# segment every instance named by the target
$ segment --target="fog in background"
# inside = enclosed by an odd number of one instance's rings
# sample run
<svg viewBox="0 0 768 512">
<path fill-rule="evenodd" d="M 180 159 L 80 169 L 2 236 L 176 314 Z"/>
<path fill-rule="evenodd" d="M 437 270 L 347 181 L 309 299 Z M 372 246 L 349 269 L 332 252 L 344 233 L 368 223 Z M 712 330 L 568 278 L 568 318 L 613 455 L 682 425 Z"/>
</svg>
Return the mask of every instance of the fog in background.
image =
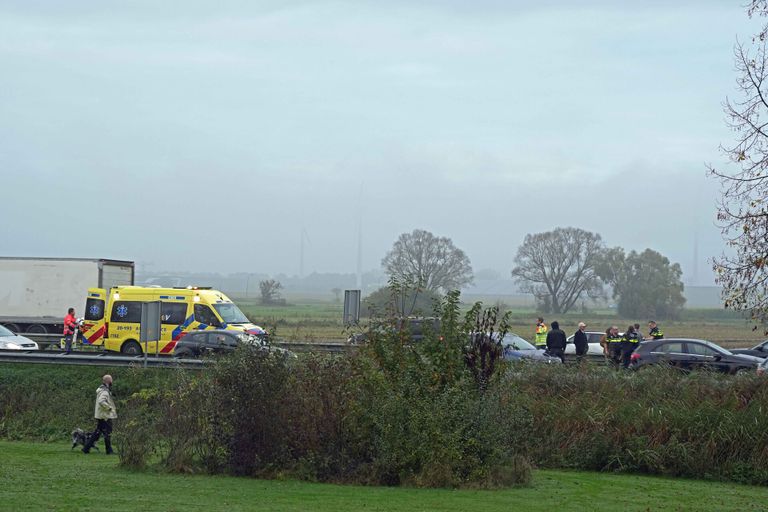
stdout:
<svg viewBox="0 0 768 512">
<path fill-rule="evenodd" d="M 733 139 L 723 122 L 721 101 L 734 90 L 732 48 L 737 36 L 746 41 L 756 27 L 737 2 L 644 2 L 642 7 L 607 1 L 247 2 L 52 2 L 0 0 L 0 254 L 8 256 L 101 257 L 135 260 L 146 271 L 300 273 L 300 236 L 305 229 L 304 273 L 356 271 L 358 222 L 362 227 L 363 270 L 376 269 L 398 235 L 420 227 L 450 238 L 469 255 L 475 270 L 495 269 L 508 278 L 516 250 L 526 234 L 570 225 L 600 233 L 609 246 L 658 250 L 683 266 L 686 283 L 711 284 L 709 259 L 725 249 L 714 219 L 718 185 L 705 176 L 705 163 L 723 161 L 716 147 Z M 699 238 L 699 259 L 694 263 L 694 239 Z"/>
</svg>

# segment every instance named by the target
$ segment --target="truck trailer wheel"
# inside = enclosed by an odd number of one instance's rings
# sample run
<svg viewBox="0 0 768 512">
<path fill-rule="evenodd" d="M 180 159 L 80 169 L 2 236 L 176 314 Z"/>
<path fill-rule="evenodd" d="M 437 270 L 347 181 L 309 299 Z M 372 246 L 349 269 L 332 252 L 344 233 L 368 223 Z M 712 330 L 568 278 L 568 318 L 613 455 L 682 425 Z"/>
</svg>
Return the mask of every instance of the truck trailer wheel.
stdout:
<svg viewBox="0 0 768 512">
<path fill-rule="evenodd" d="M 33 334 L 47 334 L 48 332 L 47 328 L 43 325 L 39 324 L 34 324 L 30 326 L 26 329 L 26 333 Z"/>
<path fill-rule="evenodd" d="M 19 326 L 15 324 L 11 323 L 7 324 L 4 324 L 6 328 L 14 333 L 18 334 L 19 332 Z"/>
<path fill-rule="evenodd" d="M 121 346 L 121 353 L 128 355 L 141 355 L 142 351 L 141 347 L 135 340 L 130 340 L 126 342 Z"/>
</svg>

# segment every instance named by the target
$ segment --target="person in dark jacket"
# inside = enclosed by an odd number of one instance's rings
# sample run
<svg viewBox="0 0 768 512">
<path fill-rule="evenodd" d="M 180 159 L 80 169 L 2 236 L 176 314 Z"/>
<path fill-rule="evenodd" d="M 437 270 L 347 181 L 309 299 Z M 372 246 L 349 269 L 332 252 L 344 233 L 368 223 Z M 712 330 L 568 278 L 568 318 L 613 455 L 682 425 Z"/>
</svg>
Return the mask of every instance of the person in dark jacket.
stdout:
<svg viewBox="0 0 768 512">
<path fill-rule="evenodd" d="M 606 340 L 607 351 L 609 360 L 614 366 L 619 367 L 622 361 L 622 352 L 624 337 L 619 335 L 619 329 L 615 326 L 611 326 L 608 334 Z"/>
<path fill-rule="evenodd" d="M 577 361 L 581 362 L 588 351 L 588 341 L 586 333 L 585 334 L 586 325 L 583 321 L 578 324 L 578 328 L 574 335 L 574 344 L 576 352 Z"/>
<path fill-rule="evenodd" d="M 638 331 L 636 331 L 634 326 L 630 325 L 624 335 L 621 344 L 621 365 L 624 369 L 628 369 L 631 359 L 631 354 L 635 351 L 641 340 Z"/>
<path fill-rule="evenodd" d="M 547 334 L 546 341 L 547 353 L 551 356 L 560 358 L 564 363 L 564 354 L 567 342 L 565 332 L 559 329 L 559 324 L 556 320 L 551 323 L 551 329 Z"/>
</svg>

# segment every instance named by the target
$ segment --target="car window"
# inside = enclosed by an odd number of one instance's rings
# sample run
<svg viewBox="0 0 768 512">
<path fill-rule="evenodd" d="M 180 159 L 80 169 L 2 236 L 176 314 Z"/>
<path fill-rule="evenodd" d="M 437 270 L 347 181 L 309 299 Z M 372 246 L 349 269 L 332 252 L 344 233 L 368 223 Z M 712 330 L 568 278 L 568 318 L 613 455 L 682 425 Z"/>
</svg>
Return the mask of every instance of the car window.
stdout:
<svg viewBox="0 0 768 512">
<path fill-rule="evenodd" d="M 141 302 L 135 301 L 114 301 L 110 319 L 111 322 L 136 323 L 140 323 L 141 319 Z"/>
<path fill-rule="evenodd" d="M 669 343 L 664 343 L 657 347 L 654 351 L 656 352 L 660 352 L 668 354 L 684 354 L 683 346 L 681 342 L 671 342 Z"/>
<path fill-rule="evenodd" d="M 187 335 L 183 340 L 195 343 L 204 343 L 207 335 L 207 333 L 203 332 L 192 332 Z"/>
<path fill-rule="evenodd" d="M 228 335 L 223 333 L 216 333 L 211 335 L 212 337 L 212 343 L 217 345 L 220 344 L 232 344 L 234 340 Z"/>
<path fill-rule="evenodd" d="M 713 349 L 703 344 L 699 343 L 691 342 L 687 342 L 687 352 L 690 354 L 706 356 L 715 356 L 719 354 Z"/>
<path fill-rule="evenodd" d="M 588 343 L 599 343 L 601 338 L 604 335 L 601 333 L 589 333 L 588 336 Z"/>
<path fill-rule="evenodd" d="M 437 333 L 439 330 L 439 322 L 435 319 L 421 319 L 417 320 L 410 320 L 408 328 L 411 334 L 422 335 L 426 333 L 424 332 Z"/>
<path fill-rule="evenodd" d="M 179 303 L 161 302 L 161 320 L 163 324 L 179 325 L 184 323 L 186 318 L 187 304 L 185 303 Z"/>
<path fill-rule="evenodd" d="M 221 324 L 209 306 L 202 304 L 194 304 L 194 314 L 195 320 L 202 323 L 207 325 L 218 326 Z"/>
<path fill-rule="evenodd" d="M 91 321 L 100 320 L 104 317 L 104 307 L 105 301 L 101 299 L 91 298 L 86 299 L 85 320 Z"/>
<path fill-rule="evenodd" d="M 527 341 L 521 337 L 513 333 L 507 333 L 503 339 L 502 344 L 506 349 L 517 350 L 536 350 L 534 346 Z"/>
</svg>

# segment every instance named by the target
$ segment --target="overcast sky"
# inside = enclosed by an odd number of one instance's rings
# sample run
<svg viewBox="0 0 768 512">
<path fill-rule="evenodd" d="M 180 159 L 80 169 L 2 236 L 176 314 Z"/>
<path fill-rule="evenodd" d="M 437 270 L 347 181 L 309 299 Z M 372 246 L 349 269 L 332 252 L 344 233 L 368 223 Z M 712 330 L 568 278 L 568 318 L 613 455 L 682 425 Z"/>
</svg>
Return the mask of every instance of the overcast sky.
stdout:
<svg viewBox="0 0 768 512">
<path fill-rule="evenodd" d="M 254 2 L 250 1 L 112 2 L 0 0 L 0 254 L 14 256 L 110 257 L 135 260 L 149 270 L 299 273 L 300 232 L 306 230 L 305 272 L 355 272 L 358 220 L 363 223 L 363 270 L 376 268 L 399 234 L 419 227 L 450 238 L 469 255 L 475 270 L 493 268 L 508 277 L 515 251 L 526 234 L 569 225 L 600 233 L 608 246 L 658 250 L 683 266 L 687 281 L 694 274 L 693 239 L 699 238 L 698 282 L 711 283 L 708 259 L 724 250 L 714 219 L 718 186 L 705 176 L 705 163 L 723 161 L 717 146 L 733 139 L 723 122 L 722 101 L 734 92 L 733 44 L 756 30 L 737 1 L 642 2 L 642 7 L 607 1 L 322 1 Z"/>
</svg>

